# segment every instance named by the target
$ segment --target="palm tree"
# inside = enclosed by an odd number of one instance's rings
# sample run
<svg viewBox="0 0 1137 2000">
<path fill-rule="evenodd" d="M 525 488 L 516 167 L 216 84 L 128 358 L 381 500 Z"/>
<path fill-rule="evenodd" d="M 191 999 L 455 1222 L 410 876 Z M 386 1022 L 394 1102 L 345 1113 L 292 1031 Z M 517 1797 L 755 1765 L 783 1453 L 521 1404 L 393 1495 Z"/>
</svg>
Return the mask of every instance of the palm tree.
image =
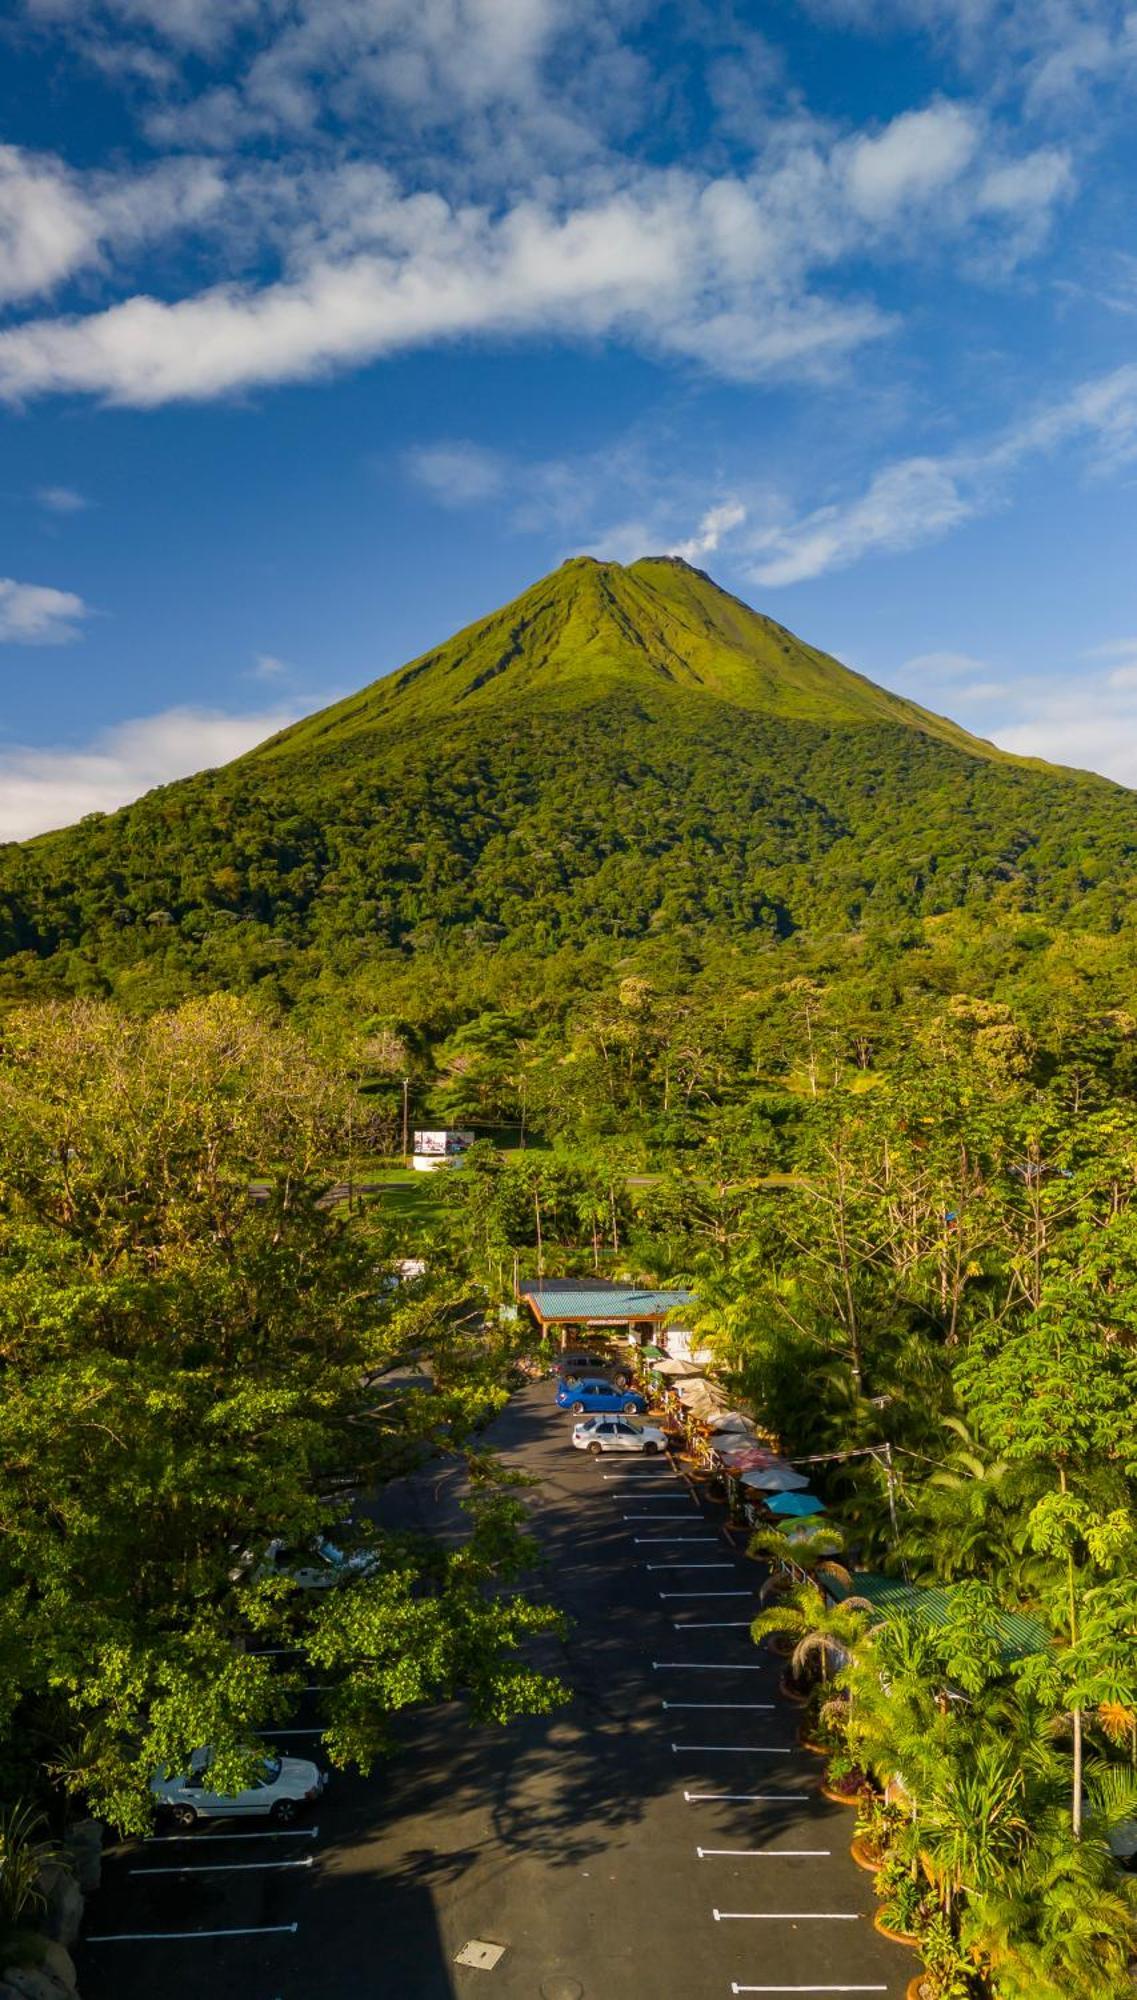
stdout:
<svg viewBox="0 0 1137 2000">
<path fill-rule="evenodd" d="M 873 1608 L 865 1598 L 852 1596 L 835 1603 L 816 1583 L 809 1581 L 797 1584 L 784 1601 L 758 1613 L 751 1625 L 751 1635 L 757 1645 L 767 1634 L 786 1633 L 797 1641 L 790 1662 L 791 1673 L 797 1677 L 815 1656 L 820 1656 L 822 1679 L 827 1679 L 851 1663 L 857 1647 L 862 1643 Z"/>
<path fill-rule="evenodd" d="M 776 1528 L 755 1529 L 747 1545 L 747 1554 L 753 1558 L 766 1558 L 775 1566 L 761 1586 L 758 1598 L 763 1605 L 773 1596 L 790 1592 L 803 1573 L 808 1578 L 827 1577 L 838 1583 L 846 1594 L 852 1589 L 851 1573 L 834 1558 L 843 1551 L 844 1539 L 839 1529 L 825 1525 L 814 1525 L 807 1534 L 791 1537 L 786 1531 Z"/>
</svg>

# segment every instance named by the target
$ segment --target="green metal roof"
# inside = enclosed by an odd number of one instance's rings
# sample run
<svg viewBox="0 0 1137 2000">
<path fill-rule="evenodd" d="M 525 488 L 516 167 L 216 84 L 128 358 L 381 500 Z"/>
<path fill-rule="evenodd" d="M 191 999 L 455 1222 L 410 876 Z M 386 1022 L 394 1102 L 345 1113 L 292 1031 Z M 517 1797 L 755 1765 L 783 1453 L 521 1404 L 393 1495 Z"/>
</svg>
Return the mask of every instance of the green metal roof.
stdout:
<svg viewBox="0 0 1137 2000">
<path fill-rule="evenodd" d="M 589 1279 L 525 1279 L 519 1285 L 519 1296 L 531 1304 L 544 1321 L 625 1323 L 640 1320 L 661 1319 L 676 1309 L 689 1303 L 694 1295 L 683 1289 L 641 1289 L 593 1278 Z"/>
<path fill-rule="evenodd" d="M 893 1613 L 912 1617 L 933 1628 L 941 1628 L 947 1623 L 952 1595 L 958 1586 L 935 1587 L 906 1584 L 903 1580 L 865 1572 L 853 1572 L 851 1594 L 835 1579 L 826 1576 L 825 1585 L 830 1594 L 840 1599 L 850 1594 L 863 1597 L 884 1616 Z M 1013 1612 L 999 1612 L 994 1615 L 994 1625 L 1004 1658 L 1009 1661 L 1021 1659 L 1046 1649 L 1051 1638 L 1044 1626 L 1029 1616 Z"/>
</svg>

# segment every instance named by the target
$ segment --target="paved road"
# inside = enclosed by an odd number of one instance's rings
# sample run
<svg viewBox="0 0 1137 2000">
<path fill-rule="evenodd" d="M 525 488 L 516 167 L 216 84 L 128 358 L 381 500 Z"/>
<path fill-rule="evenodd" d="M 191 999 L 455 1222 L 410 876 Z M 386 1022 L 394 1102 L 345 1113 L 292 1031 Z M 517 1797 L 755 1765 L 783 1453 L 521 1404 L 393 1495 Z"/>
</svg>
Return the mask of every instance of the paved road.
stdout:
<svg viewBox="0 0 1137 2000">
<path fill-rule="evenodd" d="M 533 1521 L 552 1559 L 548 1589 L 576 1622 L 559 1664 L 578 1691 L 571 1709 L 500 1732 L 473 1730 L 457 1705 L 416 1718 L 403 1756 L 367 1780 L 333 1775 L 314 1825 L 275 1839 L 247 1828 L 207 1842 L 198 1832 L 175 1844 L 134 1844 L 114 1855 L 87 1924 L 95 1938 L 135 1931 L 168 1935 L 84 1945 L 80 1978 L 85 2000 L 307 2000 L 679 2000 L 731 2000 L 734 1994 L 902 1993 L 916 1960 L 873 1932 L 871 1883 L 847 1855 L 852 1813 L 819 1797 L 820 1761 L 795 1746 L 796 1711 L 776 1695 L 777 1664 L 753 1648 L 745 1627 L 753 1602 L 755 1567 L 734 1555 L 718 1534 L 718 1515 L 695 1502 L 667 1462 L 594 1461 L 567 1448 L 568 1418 L 553 1410 L 545 1383 L 517 1395 L 494 1429 L 505 1459 L 541 1477 Z M 391 1496 L 407 1513 L 451 1501 L 450 1484 L 434 1477 Z M 456 1966 L 454 1956 L 471 1939 L 506 1947 L 493 1971 Z M 317 1726 L 319 1693 L 311 1694 L 293 1726 Z M 279 1747 L 312 1753 L 313 1741 L 297 1736 Z"/>
</svg>

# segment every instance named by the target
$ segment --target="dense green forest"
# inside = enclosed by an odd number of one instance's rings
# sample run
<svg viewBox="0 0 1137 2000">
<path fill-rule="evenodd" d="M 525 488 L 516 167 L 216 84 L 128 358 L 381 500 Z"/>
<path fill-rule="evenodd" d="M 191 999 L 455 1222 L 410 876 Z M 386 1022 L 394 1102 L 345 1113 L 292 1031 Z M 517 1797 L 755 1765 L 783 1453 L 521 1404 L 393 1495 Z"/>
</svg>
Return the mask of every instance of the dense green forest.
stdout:
<svg viewBox="0 0 1137 2000">
<path fill-rule="evenodd" d="M 1110 1844 L 1137 1814 L 1137 960 L 1131 916 L 1137 797 L 1099 779 L 1011 758 L 849 673 L 675 561 L 573 564 L 434 653 L 232 765 L 0 856 L 0 1376 L 0 1750 L 6 1791 L 70 1790 L 129 1827 L 146 1814 L 139 1773 L 208 1739 L 236 1765 L 291 1692 L 245 1649 L 249 1635 L 288 1629 L 334 1686 L 330 1754 L 364 1764 L 388 1748 L 393 1714 L 456 1689 L 497 1718 L 562 1698 L 525 1649 L 553 1620 L 526 1597 L 524 1511 L 479 1438 L 508 1392 L 524 1329 L 488 1331 L 522 1267 L 689 1282 L 720 1371 L 785 1451 L 835 1455 L 822 1475 L 835 1529 L 794 1555 L 800 1581 L 758 1624 L 792 1634 L 812 1728 L 826 1735 L 834 1781 L 854 1775 L 896 1926 L 919 1930 L 936 2000 L 1109 2000 L 1128 1991 L 1134 1896 Z M 335 1518 L 334 1486 L 376 1489 L 424 1452 L 456 1452 L 469 1480 L 468 1544 L 388 1538 L 382 1575 L 306 1611 L 240 1561 L 278 1533 L 299 1546 Z M 473 1125 L 481 1137 L 462 1170 L 425 1189 L 380 1179 L 358 1213 L 320 1201 L 338 1176 L 369 1180 L 400 1147 L 404 1106 L 414 1119 Z M 870 1619 L 855 1597 L 857 1570 L 954 1591 L 942 1624 Z M 392 1396 L 379 1386 L 394 1368 L 428 1358 L 435 1388 Z M 1042 1639 L 1011 1657 L 996 1638 L 1007 1615 Z M 850 1599 L 834 1608 L 815 1582 L 823 1564 L 848 1576 Z M 392 1285 L 396 1259 L 426 1255 L 425 1279 Z"/>
</svg>

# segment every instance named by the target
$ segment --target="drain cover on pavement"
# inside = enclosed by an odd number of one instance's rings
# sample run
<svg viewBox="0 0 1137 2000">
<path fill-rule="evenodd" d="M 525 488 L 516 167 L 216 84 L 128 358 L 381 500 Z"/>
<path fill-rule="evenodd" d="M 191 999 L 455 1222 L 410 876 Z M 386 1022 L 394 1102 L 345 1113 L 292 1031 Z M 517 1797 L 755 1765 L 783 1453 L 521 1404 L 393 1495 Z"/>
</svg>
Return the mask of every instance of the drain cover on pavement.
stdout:
<svg viewBox="0 0 1137 2000">
<path fill-rule="evenodd" d="M 494 1969 L 504 1954 L 506 1947 L 496 1943 L 476 1939 L 468 1942 L 456 1953 L 455 1963 L 482 1969 Z"/>
</svg>

